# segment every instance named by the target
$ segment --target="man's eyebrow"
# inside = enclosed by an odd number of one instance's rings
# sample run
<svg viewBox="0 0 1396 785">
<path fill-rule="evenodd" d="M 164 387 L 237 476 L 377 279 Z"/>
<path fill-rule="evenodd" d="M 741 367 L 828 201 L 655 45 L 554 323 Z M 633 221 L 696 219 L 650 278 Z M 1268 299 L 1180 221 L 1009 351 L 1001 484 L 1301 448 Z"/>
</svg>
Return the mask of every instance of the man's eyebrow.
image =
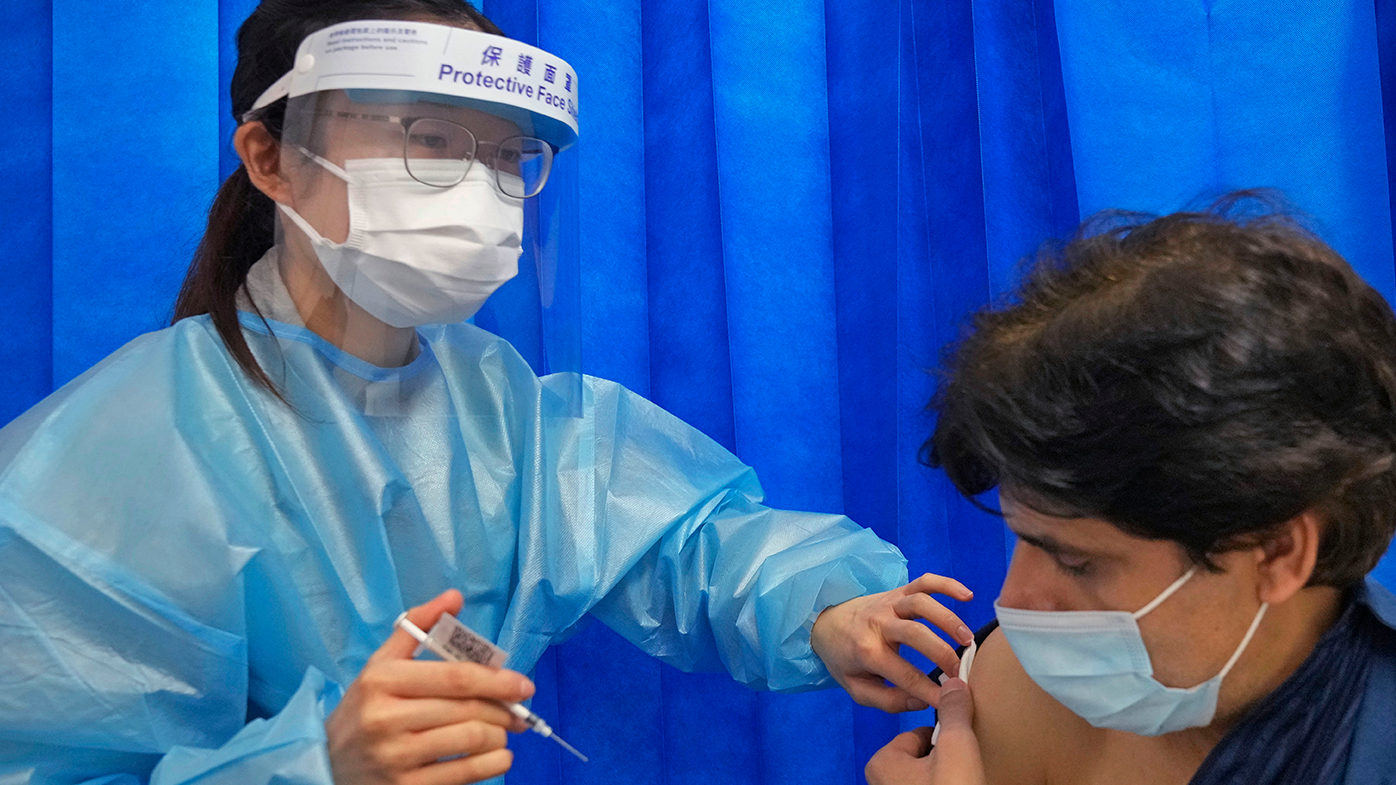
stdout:
<svg viewBox="0 0 1396 785">
<path fill-rule="evenodd" d="M 1088 555 L 1090 552 L 1084 549 L 1067 545 L 1049 536 L 1024 533 L 1015 531 L 1014 533 L 1018 538 L 1039 549 L 1051 554 Z"/>
</svg>

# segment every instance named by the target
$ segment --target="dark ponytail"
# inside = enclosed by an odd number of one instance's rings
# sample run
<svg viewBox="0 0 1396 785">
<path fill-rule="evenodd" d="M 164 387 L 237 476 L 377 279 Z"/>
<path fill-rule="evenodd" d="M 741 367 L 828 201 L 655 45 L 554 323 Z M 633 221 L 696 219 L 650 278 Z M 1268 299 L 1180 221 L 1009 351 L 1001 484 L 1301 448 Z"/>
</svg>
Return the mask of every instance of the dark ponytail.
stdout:
<svg viewBox="0 0 1396 785">
<path fill-rule="evenodd" d="M 173 321 L 208 314 L 231 355 L 253 380 L 281 398 L 279 389 L 257 362 L 241 330 L 237 312 L 237 294 L 244 286 L 250 269 L 274 244 L 275 203 L 253 185 L 245 168 L 240 166 L 221 186 L 211 207 L 207 227 L 176 300 Z M 296 49 L 306 36 L 327 26 L 358 19 L 384 19 L 438 22 L 503 35 L 497 26 L 463 0 L 263 0 L 238 30 L 238 62 L 231 84 L 232 112 L 239 123 L 259 96 L 292 67 Z M 280 139 L 286 103 L 284 99 L 265 108 L 256 117 L 276 139 Z"/>
</svg>

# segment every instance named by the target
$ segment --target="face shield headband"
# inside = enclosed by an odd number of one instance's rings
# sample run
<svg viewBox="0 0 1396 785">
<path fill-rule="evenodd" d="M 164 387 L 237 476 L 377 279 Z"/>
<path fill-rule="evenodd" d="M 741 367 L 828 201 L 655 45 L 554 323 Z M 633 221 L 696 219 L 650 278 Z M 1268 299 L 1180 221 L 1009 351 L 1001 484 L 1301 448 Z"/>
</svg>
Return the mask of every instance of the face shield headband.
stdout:
<svg viewBox="0 0 1396 785">
<path fill-rule="evenodd" d="M 255 113 L 277 100 L 330 90 L 346 90 L 352 99 L 356 90 L 395 91 L 408 100 L 425 100 L 472 107 L 509 120 L 560 151 L 576 143 L 578 134 L 577 78 L 574 69 L 562 59 L 536 47 L 491 34 L 438 24 L 379 20 L 358 20 L 328 27 L 311 34 L 299 45 L 294 68 L 270 86 L 243 117 L 244 122 L 255 118 Z M 374 93 L 381 102 L 391 93 Z"/>
</svg>

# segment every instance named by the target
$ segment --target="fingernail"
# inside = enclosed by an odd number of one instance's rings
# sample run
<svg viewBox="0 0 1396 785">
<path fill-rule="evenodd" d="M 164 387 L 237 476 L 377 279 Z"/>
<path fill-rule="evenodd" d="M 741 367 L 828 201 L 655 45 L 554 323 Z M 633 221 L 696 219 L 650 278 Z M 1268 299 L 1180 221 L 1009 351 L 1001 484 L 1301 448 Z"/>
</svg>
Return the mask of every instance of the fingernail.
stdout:
<svg viewBox="0 0 1396 785">
<path fill-rule="evenodd" d="M 536 691 L 536 687 L 532 681 L 524 677 L 520 677 L 521 681 L 520 685 L 520 689 L 525 699 L 532 697 Z"/>
<path fill-rule="evenodd" d="M 906 707 L 907 711 L 921 711 L 929 708 L 929 704 L 924 701 L 914 698 L 909 698 L 906 702 Z"/>
<path fill-rule="evenodd" d="M 967 645 L 973 642 L 974 638 L 973 634 L 968 627 L 964 625 L 960 625 L 957 629 L 955 633 L 957 640 L 966 645 Z"/>
<path fill-rule="evenodd" d="M 946 693 L 967 690 L 967 683 L 958 677 L 953 677 L 945 682 L 942 686 L 942 693 Z"/>
</svg>

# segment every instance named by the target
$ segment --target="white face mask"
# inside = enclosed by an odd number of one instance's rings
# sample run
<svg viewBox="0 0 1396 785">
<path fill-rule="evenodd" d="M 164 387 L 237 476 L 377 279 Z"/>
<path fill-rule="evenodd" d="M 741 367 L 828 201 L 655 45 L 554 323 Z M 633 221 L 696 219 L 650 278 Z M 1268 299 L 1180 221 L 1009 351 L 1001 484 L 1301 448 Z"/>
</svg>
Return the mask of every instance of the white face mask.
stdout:
<svg viewBox="0 0 1396 785">
<path fill-rule="evenodd" d="M 502 195 L 493 184 L 494 173 L 483 165 L 473 165 L 463 182 L 448 188 L 430 187 L 412 178 L 401 158 L 348 160 L 343 169 L 305 150 L 306 156 L 348 183 L 349 233 L 343 244 L 327 240 L 289 206 L 277 205 L 307 236 L 325 270 L 344 294 L 374 317 L 396 328 L 458 322 L 473 316 L 496 289 L 516 275 L 523 233 L 523 200 Z M 459 162 L 442 162 L 443 167 L 460 166 Z"/>
</svg>

